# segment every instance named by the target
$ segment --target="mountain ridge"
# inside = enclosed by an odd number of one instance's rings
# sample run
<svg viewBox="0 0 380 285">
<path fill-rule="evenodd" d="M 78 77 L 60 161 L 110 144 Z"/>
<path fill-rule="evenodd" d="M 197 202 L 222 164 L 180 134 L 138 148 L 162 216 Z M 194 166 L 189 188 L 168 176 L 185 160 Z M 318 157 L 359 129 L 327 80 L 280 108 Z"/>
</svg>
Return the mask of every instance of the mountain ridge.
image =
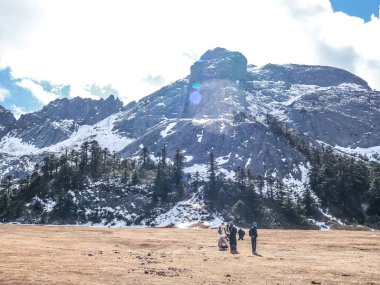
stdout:
<svg viewBox="0 0 380 285">
<path fill-rule="evenodd" d="M 96 140 L 103 147 L 125 159 L 137 159 L 145 147 L 149 147 L 151 159 L 157 161 L 162 154 L 163 146 L 172 154 L 181 149 L 185 158 L 183 171 L 187 176 L 199 172 L 202 177 L 207 177 L 207 167 L 210 153 L 214 154 L 221 173 L 228 179 L 235 179 L 237 169 L 246 168 L 257 176 L 281 181 L 287 187 L 289 195 L 295 200 L 304 194 L 313 171 L 310 151 L 316 151 L 331 147 L 337 154 L 353 157 L 367 163 L 379 161 L 380 137 L 380 93 L 372 90 L 364 80 L 346 71 L 332 67 L 300 65 L 278 65 L 270 64 L 260 67 L 249 65 L 243 54 L 220 48 L 207 51 L 190 69 L 190 75 L 158 90 L 136 102 L 132 102 L 125 106 L 113 97 L 96 103 L 82 99 L 55 101 L 41 111 L 26 115 L 0 141 L 0 169 L 4 176 L 10 174 L 21 178 L 32 172 L 34 163 L 41 163 L 44 155 L 51 153 L 61 155 L 73 148 L 78 150 L 84 142 Z M 57 103 L 78 110 L 73 113 L 54 109 Z M 81 108 L 81 101 L 91 105 L 88 112 L 76 112 Z M 16 165 L 22 156 L 25 162 Z M 104 105 L 101 113 L 95 114 Z"/>
</svg>

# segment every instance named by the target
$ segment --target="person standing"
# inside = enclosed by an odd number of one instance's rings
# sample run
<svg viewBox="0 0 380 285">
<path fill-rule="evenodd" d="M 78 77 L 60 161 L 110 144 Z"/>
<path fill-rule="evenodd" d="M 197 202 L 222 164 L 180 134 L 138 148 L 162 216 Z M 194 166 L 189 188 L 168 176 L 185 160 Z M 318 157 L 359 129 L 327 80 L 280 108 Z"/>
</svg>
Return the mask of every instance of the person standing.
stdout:
<svg viewBox="0 0 380 285">
<path fill-rule="evenodd" d="M 256 252 L 257 240 L 258 235 L 257 230 L 257 223 L 253 221 L 252 226 L 249 231 L 249 235 L 251 238 L 252 248 L 252 252 L 255 256 Z"/>
<path fill-rule="evenodd" d="M 231 253 L 235 254 L 238 253 L 237 250 L 237 242 L 236 238 L 237 230 L 235 226 L 234 226 L 232 222 L 229 225 L 229 235 L 230 249 Z"/>
<path fill-rule="evenodd" d="M 226 235 L 227 233 L 227 232 L 224 222 L 222 222 L 218 229 L 218 234 L 221 235 Z"/>
<path fill-rule="evenodd" d="M 238 240 L 244 240 L 245 232 L 242 228 L 239 228 L 238 232 L 239 238 Z"/>
</svg>

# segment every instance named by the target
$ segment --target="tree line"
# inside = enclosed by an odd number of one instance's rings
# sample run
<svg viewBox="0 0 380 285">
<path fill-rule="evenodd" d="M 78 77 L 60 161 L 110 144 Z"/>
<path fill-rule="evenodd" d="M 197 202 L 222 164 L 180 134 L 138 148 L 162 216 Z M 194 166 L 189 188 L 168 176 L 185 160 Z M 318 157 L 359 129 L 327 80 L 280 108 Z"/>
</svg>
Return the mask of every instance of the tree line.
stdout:
<svg viewBox="0 0 380 285">
<path fill-rule="evenodd" d="M 279 121 L 275 117 L 268 115 L 267 121 L 273 133 L 285 139 L 295 148 L 305 156 L 311 165 L 311 170 L 309 174 L 310 182 L 310 188 L 320 198 L 322 207 L 327 208 L 337 217 L 349 218 L 350 222 L 368 223 L 378 223 L 380 219 L 380 164 L 377 162 L 369 161 L 367 157 L 360 155 L 356 157 L 348 156 L 335 152 L 331 146 L 323 146 L 319 147 L 311 145 L 306 137 L 298 133 L 288 125 Z"/>
</svg>

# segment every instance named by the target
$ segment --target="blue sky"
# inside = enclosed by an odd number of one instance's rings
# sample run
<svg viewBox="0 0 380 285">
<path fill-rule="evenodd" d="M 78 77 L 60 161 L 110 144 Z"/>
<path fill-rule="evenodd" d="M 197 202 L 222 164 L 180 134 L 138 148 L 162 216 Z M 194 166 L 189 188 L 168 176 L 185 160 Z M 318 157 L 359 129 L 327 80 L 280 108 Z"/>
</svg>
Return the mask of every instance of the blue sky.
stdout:
<svg viewBox="0 0 380 285">
<path fill-rule="evenodd" d="M 3 93 L 0 104 L 1 105 L 10 110 L 18 117 L 23 113 L 41 109 L 48 101 L 39 100 L 38 98 L 39 92 L 46 92 L 46 94 L 52 94 L 56 96 L 56 98 L 66 98 L 70 97 L 70 85 L 62 86 L 54 86 L 49 82 L 44 80 L 40 81 L 24 78 L 13 78 L 11 67 L 7 67 L 0 70 L 0 89 Z M 30 84 L 32 84 L 41 90 L 37 91 L 34 88 L 29 88 Z"/>
<path fill-rule="evenodd" d="M 329 0 L 332 4 L 334 11 L 340 11 L 348 14 L 354 16 L 359 17 L 366 21 L 366 22 L 370 20 L 372 15 L 379 17 L 379 10 L 380 0 Z"/>
<path fill-rule="evenodd" d="M 18 117 L 23 113 L 37 110 L 57 98 L 77 96 L 98 99 L 114 94 L 125 103 L 139 99 L 176 80 L 188 75 L 192 64 L 208 49 L 219 47 L 242 52 L 251 64 L 262 65 L 269 63 L 285 64 L 289 63 L 333 66 L 345 69 L 363 78 L 373 88 L 380 90 L 380 42 L 378 38 L 380 33 L 379 0 L 297 0 L 269 0 L 263 1 L 241 0 L 144 0 L 135 1 L 113 0 L 20 0 L 16 1 L 0 0 L 0 104 L 10 110 Z"/>
</svg>

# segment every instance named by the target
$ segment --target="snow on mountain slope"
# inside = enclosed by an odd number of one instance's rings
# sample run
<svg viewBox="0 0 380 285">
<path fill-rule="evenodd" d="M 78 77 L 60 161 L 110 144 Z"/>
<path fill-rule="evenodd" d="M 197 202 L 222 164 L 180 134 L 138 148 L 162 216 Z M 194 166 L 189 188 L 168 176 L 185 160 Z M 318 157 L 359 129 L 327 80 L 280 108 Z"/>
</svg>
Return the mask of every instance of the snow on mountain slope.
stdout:
<svg viewBox="0 0 380 285">
<path fill-rule="evenodd" d="M 279 177 L 304 183 L 301 165 L 307 165 L 307 158 L 296 150 L 283 138 L 273 133 L 268 123 L 269 114 L 307 138 L 308 142 L 314 145 L 320 145 L 319 141 L 344 148 L 354 149 L 361 153 L 371 153 L 371 157 L 375 157 L 379 151 L 380 141 L 380 93 L 371 90 L 365 81 L 350 73 L 336 68 L 318 66 L 269 64 L 261 67 L 248 65 L 244 55 L 219 48 L 206 52 L 201 61 L 194 64 L 189 77 L 179 80 L 136 102 L 131 103 L 99 122 L 96 115 L 102 108 L 104 115 L 120 109 L 120 102 L 112 97 L 99 103 L 77 99 L 70 101 L 56 101 L 36 114 L 24 116 L 16 131 L 9 132 L 0 142 L 0 153 L 7 160 L 25 155 L 42 155 L 46 153 L 61 153 L 80 146 L 85 140 L 97 140 L 101 146 L 117 152 L 123 157 L 136 156 L 143 145 L 148 146 L 154 155 L 160 152 L 163 145 L 167 145 L 169 157 L 178 147 L 194 159 L 186 161 L 185 170 L 190 173 L 208 164 L 208 155 L 212 150 L 221 165 L 221 170 L 230 178 L 238 166 L 244 166 L 263 176 L 275 174 Z M 87 110 L 84 116 L 75 109 L 77 105 Z M 42 140 L 33 142 L 34 134 Z M 91 105 L 88 111 L 85 104 Z M 242 117 L 236 119 L 236 113 Z M 72 118 L 81 118 L 78 122 Z"/>
<path fill-rule="evenodd" d="M 206 221 L 208 226 L 212 227 L 216 227 L 220 225 L 223 220 L 218 214 L 211 214 L 206 210 L 207 208 L 204 202 L 202 194 L 202 190 L 195 193 L 187 200 L 179 202 L 175 205 L 168 211 L 157 216 L 151 223 L 158 227 L 163 227 L 172 225 L 178 227 L 187 227 L 198 222 L 202 221 L 202 222 Z"/>
<path fill-rule="evenodd" d="M 20 138 L 8 135 L 3 138 L 0 142 L 0 152 L 16 156 L 28 155 L 31 154 L 36 155 L 46 153 L 62 153 L 73 148 L 78 148 L 83 142 L 88 141 L 97 140 L 103 148 L 107 148 L 111 151 L 119 151 L 125 147 L 133 141 L 133 139 L 125 137 L 117 133 L 114 129 L 113 131 L 115 122 L 123 115 L 123 111 L 110 116 L 98 123 L 93 125 L 82 125 L 74 132 L 73 132 L 69 138 L 54 145 L 47 147 L 39 148 L 29 143 L 23 142 Z"/>
<path fill-rule="evenodd" d="M 95 140 L 104 148 L 108 148 L 112 152 L 118 152 L 135 140 L 124 136 L 114 130 L 114 124 L 124 116 L 123 111 L 110 116 L 96 124 L 92 125 L 82 125 L 65 140 L 48 147 L 39 148 L 29 143 L 23 141 L 19 138 L 14 136 L 10 133 L 0 140 L 0 179 L 5 175 L 9 173 L 16 177 L 24 177 L 26 174 L 31 173 L 35 164 L 40 162 L 43 157 L 48 154 L 54 154 L 58 156 L 63 154 L 67 151 L 74 149 L 78 149 L 83 142 Z"/>
</svg>

